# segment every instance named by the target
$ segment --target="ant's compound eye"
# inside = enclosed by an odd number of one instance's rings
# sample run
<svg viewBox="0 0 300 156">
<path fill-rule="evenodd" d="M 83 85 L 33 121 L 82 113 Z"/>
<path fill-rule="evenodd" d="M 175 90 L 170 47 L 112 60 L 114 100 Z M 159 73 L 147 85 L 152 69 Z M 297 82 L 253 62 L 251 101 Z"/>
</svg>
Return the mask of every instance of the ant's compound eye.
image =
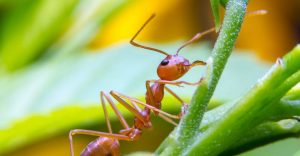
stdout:
<svg viewBox="0 0 300 156">
<path fill-rule="evenodd" d="M 169 61 L 170 60 L 163 60 L 161 63 L 162 66 L 168 65 Z"/>
</svg>

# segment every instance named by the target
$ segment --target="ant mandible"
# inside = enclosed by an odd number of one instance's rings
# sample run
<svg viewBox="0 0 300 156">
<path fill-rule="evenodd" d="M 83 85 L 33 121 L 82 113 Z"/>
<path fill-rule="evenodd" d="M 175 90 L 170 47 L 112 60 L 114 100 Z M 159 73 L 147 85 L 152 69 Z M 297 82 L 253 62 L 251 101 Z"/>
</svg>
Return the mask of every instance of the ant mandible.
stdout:
<svg viewBox="0 0 300 156">
<path fill-rule="evenodd" d="M 134 141 L 139 139 L 144 128 L 148 128 L 152 126 L 150 119 L 151 110 L 157 115 L 168 122 L 177 125 L 172 119 L 180 119 L 185 112 L 188 105 L 176 94 L 169 88 L 164 85 L 172 85 L 179 86 L 183 84 L 190 85 L 197 85 L 201 83 L 202 77 L 198 82 L 194 83 L 183 81 L 174 81 L 181 77 L 193 67 L 206 65 L 206 62 L 198 60 L 191 63 L 185 58 L 178 55 L 181 49 L 190 44 L 204 35 L 216 30 L 212 28 L 202 33 L 198 33 L 191 39 L 185 43 L 177 50 L 176 54 L 172 55 L 158 49 L 141 45 L 135 42 L 134 40 L 143 29 L 155 16 L 154 13 L 144 24 L 133 37 L 130 41 L 131 45 L 138 47 L 158 52 L 166 56 L 159 65 L 157 69 L 157 73 L 160 79 L 158 80 L 146 80 L 146 92 L 145 103 L 139 100 L 114 91 L 110 91 L 110 95 L 128 110 L 135 115 L 133 127 L 129 127 L 126 121 L 108 94 L 102 91 L 100 94 L 103 110 L 109 133 L 96 131 L 79 129 L 71 130 L 69 134 L 71 155 L 74 156 L 72 135 L 79 134 L 98 136 L 98 138 L 87 145 L 81 154 L 81 156 L 115 156 L 119 155 L 119 148 L 120 150 L 119 140 Z M 164 96 L 164 90 L 165 90 L 175 97 L 182 105 L 181 112 L 177 115 L 172 115 L 161 110 L 161 102 Z M 118 134 L 113 133 L 109 119 L 105 103 L 105 99 L 110 105 L 120 121 L 124 129 L 120 130 Z M 137 104 L 145 106 L 142 111 Z M 151 87 L 149 83 L 153 83 Z M 129 103 L 125 101 L 126 99 Z"/>
</svg>

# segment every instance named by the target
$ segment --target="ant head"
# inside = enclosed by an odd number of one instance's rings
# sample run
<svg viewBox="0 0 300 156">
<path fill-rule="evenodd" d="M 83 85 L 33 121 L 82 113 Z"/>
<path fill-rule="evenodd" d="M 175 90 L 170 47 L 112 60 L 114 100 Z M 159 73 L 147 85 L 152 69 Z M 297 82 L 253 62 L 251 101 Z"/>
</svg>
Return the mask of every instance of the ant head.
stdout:
<svg viewBox="0 0 300 156">
<path fill-rule="evenodd" d="M 183 57 L 176 54 L 174 55 L 167 55 L 167 57 L 162 60 L 157 69 L 157 73 L 160 78 L 159 79 L 172 81 L 177 79 L 181 77 L 190 69 L 190 65 L 191 65 L 188 60 Z"/>
<path fill-rule="evenodd" d="M 137 36 L 143 29 L 155 16 L 155 14 L 154 14 L 150 16 L 150 17 L 137 32 L 130 41 L 131 44 L 135 46 L 153 51 L 166 55 L 166 57 L 160 64 L 157 69 L 157 73 L 161 80 L 168 80 L 170 81 L 175 80 L 181 77 L 192 67 L 196 65 L 205 65 L 206 63 L 202 61 L 196 61 L 191 64 L 190 64 L 188 60 L 183 57 L 178 55 L 179 51 L 185 47 L 186 46 L 193 42 L 200 36 L 207 33 L 211 32 L 215 30 L 215 28 L 209 30 L 199 35 L 199 34 L 181 46 L 177 51 L 175 55 L 170 55 L 167 53 L 161 50 L 154 48 L 138 44 L 134 40 Z"/>
</svg>

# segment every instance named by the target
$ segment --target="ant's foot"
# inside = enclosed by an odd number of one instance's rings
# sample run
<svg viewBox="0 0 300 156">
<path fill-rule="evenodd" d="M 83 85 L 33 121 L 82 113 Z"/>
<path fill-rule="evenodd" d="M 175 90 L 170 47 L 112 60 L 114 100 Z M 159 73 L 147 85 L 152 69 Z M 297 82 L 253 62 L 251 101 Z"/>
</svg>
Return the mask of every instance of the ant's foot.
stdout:
<svg viewBox="0 0 300 156">
<path fill-rule="evenodd" d="M 178 115 L 181 119 L 183 115 L 184 116 L 186 113 L 188 108 L 188 104 L 184 103 L 181 108 L 181 113 Z"/>
</svg>

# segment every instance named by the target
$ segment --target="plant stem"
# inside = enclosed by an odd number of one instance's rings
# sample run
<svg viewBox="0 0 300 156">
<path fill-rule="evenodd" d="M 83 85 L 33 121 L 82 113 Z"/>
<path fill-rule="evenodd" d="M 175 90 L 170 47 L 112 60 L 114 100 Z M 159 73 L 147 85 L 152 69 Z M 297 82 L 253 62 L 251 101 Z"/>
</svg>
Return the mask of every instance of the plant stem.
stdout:
<svg viewBox="0 0 300 156">
<path fill-rule="evenodd" d="M 201 85 L 197 89 L 193 97 L 188 110 L 184 117 L 182 118 L 180 123 L 176 130 L 175 129 L 174 135 L 170 135 L 168 139 L 172 140 L 165 150 L 161 151 L 163 155 L 180 155 L 193 141 L 198 132 L 204 113 L 206 109 L 207 105 L 211 98 L 228 59 L 232 51 L 235 42 L 237 38 L 246 12 L 247 0 L 230 0 L 227 5 L 224 21 L 222 28 L 213 50 L 212 55 L 208 62 L 208 66 L 206 74 L 206 77 Z"/>
<path fill-rule="evenodd" d="M 297 120 L 289 119 L 285 119 L 287 120 L 282 120 L 278 122 L 267 122 L 260 125 L 256 127 L 249 132 L 242 138 L 227 150 L 226 151 L 221 153 L 220 155 L 236 155 L 242 152 L 261 146 L 269 143 L 278 140 L 290 137 L 295 137 L 299 135 L 300 129 L 300 124 Z"/>
<path fill-rule="evenodd" d="M 219 121 L 206 131 L 198 135 L 198 139 L 193 146 L 192 144 L 191 150 L 184 154 L 191 155 L 198 153 L 202 153 L 202 155 L 215 155 L 219 154 L 231 146 L 248 131 L 253 128 L 260 124 L 264 121 L 269 118 L 273 105 L 278 102 L 285 95 L 288 90 L 298 83 L 296 77 L 298 76 L 293 77 L 296 72 L 300 69 L 300 46 L 298 46 L 295 48 L 281 60 L 279 59 L 276 63 L 271 69 L 263 78 L 264 79 L 259 80 L 255 87 L 251 90 L 235 104 L 235 106 Z"/>
<path fill-rule="evenodd" d="M 273 107 L 272 108 L 272 112 L 269 118 L 272 121 L 276 121 L 284 119 L 291 118 L 294 116 L 300 116 L 300 88 L 295 88 L 290 91 L 281 99 L 279 103 L 273 104 L 271 104 L 275 106 Z M 234 107 L 235 102 L 229 102 L 218 107 L 205 113 L 199 132 L 204 132 L 209 127 L 214 124 L 224 116 L 230 109 Z M 299 78 L 300 80 L 300 75 Z"/>
</svg>

